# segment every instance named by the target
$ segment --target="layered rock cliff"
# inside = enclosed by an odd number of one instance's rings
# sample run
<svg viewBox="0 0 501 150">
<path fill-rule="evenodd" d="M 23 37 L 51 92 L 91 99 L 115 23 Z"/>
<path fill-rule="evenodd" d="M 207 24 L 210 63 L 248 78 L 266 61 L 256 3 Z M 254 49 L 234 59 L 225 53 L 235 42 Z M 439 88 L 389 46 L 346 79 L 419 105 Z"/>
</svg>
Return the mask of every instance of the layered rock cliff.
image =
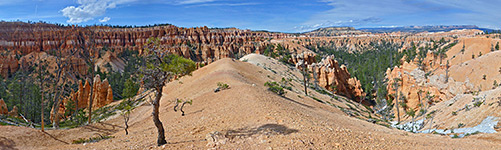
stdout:
<svg viewBox="0 0 501 150">
<path fill-rule="evenodd" d="M 296 68 L 303 69 L 305 63 L 307 68 L 311 72 L 310 76 L 312 77 L 313 82 L 318 82 L 318 85 L 337 94 L 339 94 L 348 97 L 348 98 L 362 103 L 366 105 L 370 105 L 368 101 L 362 101 L 364 99 L 365 93 L 364 93 L 359 80 L 355 77 L 351 77 L 351 75 L 347 70 L 346 66 L 342 65 L 340 66 L 338 62 L 334 58 L 334 56 L 328 56 L 317 63 L 316 64 L 315 56 L 316 54 L 310 52 L 306 52 L 298 55 L 293 55 L 289 62 L 296 64 Z"/>
<path fill-rule="evenodd" d="M 452 77 L 447 77 L 443 74 L 433 75 L 425 78 L 425 72 L 419 69 L 413 62 L 411 63 L 404 62 L 402 66 L 396 67 L 392 69 L 388 68 L 386 73 L 388 81 L 387 87 L 388 93 L 394 99 L 397 95 L 397 90 L 396 86 L 398 86 L 398 95 L 399 103 L 404 103 L 399 105 L 400 115 L 404 117 L 406 111 L 412 109 L 418 112 L 421 108 L 426 109 L 436 103 L 448 100 L 460 94 L 469 93 L 474 90 L 474 86 L 467 80 L 463 82 L 456 82 Z M 395 99 L 393 102 L 396 103 Z M 396 113 L 396 108 L 394 110 Z"/>
</svg>

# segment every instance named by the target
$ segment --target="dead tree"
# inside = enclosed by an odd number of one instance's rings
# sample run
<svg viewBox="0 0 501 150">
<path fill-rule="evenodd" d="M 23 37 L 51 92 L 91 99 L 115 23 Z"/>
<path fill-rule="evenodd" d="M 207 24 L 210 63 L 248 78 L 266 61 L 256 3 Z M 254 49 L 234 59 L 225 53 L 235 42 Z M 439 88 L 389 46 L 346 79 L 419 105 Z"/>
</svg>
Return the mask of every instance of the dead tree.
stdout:
<svg viewBox="0 0 501 150">
<path fill-rule="evenodd" d="M 398 83 L 402 80 L 399 78 L 394 78 L 393 86 L 395 93 L 396 106 L 397 110 L 397 115 L 398 123 L 400 123 L 400 119 L 399 106 L 398 107 L 399 103 L 399 95 L 398 91 L 400 84 Z"/>
<path fill-rule="evenodd" d="M 449 73 L 450 63 L 449 65 L 449 60 L 447 60 L 446 67 L 446 77 L 445 82 L 448 83 Z"/>
<path fill-rule="evenodd" d="M 95 66 L 98 56 L 99 56 L 98 52 L 99 51 L 94 48 L 95 43 L 94 36 L 94 31 L 90 29 L 86 29 L 88 30 L 80 31 L 80 32 L 77 36 L 76 42 L 80 45 L 80 49 L 79 54 L 80 56 L 86 63 L 90 68 L 88 74 L 87 79 L 90 85 L 90 93 L 88 101 L 88 112 L 89 110 L 88 119 L 88 124 L 90 124 L 92 120 L 92 109 L 94 93 L 93 92 L 93 84 L 95 72 Z M 86 37 L 90 37 L 88 39 L 84 38 Z"/>
<path fill-rule="evenodd" d="M 304 59 L 302 62 L 302 66 L 303 72 L 302 70 L 303 76 L 303 82 L 305 94 L 307 97 L 308 93 L 307 90 L 308 86 L 307 88 L 308 84 L 307 86 L 308 82 L 308 78 L 309 78 L 308 76 L 307 63 Z"/>
</svg>

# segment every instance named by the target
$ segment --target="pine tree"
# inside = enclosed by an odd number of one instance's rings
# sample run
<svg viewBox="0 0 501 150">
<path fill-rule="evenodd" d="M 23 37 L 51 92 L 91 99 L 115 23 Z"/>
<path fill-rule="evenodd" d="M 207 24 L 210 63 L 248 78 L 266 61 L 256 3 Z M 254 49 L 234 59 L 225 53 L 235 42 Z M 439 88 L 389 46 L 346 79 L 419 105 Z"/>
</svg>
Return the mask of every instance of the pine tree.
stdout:
<svg viewBox="0 0 501 150">
<path fill-rule="evenodd" d="M 158 49 L 159 43 L 159 39 L 155 38 L 149 38 L 147 44 L 148 48 L 145 51 L 146 58 L 144 62 L 144 66 L 140 70 L 141 75 L 144 82 L 144 87 L 147 89 L 152 89 L 156 92 L 155 97 L 153 101 L 153 121 L 156 127 L 158 132 L 157 145 L 162 145 L 167 143 L 165 139 L 165 135 L 163 125 L 159 118 L 159 112 L 160 100 L 163 94 L 163 88 L 167 82 L 170 82 L 175 76 L 179 76 L 188 75 L 195 70 L 195 63 L 190 60 L 177 55 L 167 54 L 165 52 Z"/>
</svg>

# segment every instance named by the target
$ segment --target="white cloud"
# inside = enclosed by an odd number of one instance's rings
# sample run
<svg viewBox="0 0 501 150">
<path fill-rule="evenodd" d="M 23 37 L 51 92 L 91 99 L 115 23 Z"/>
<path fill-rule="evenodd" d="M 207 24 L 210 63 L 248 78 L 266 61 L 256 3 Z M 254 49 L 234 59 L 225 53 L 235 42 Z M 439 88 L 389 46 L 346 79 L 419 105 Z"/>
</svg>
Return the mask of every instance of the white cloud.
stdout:
<svg viewBox="0 0 501 150">
<path fill-rule="evenodd" d="M 135 1 L 136 0 L 78 0 L 76 3 L 80 5 L 76 7 L 74 6 L 69 6 L 61 10 L 64 16 L 69 18 L 68 23 L 79 23 L 88 21 L 93 19 L 96 17 L 101 16 L 105 14 L 107 9 L 111 9 L 116 7 L 118 5 Z"/>
<path fill-rule="evenodd" d="M 108 21 L 112 18 L 108 17 L 104 17 L 103 19 L 99 19 L 99 22 L 103 23 Z"/>
</svg>

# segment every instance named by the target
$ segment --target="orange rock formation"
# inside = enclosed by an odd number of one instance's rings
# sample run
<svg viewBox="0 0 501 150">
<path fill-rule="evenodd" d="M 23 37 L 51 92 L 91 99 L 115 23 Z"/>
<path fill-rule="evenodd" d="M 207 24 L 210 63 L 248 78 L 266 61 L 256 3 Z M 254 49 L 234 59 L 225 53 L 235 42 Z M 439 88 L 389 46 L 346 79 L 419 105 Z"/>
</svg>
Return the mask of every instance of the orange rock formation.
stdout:
<svg viewBox="0 0 501 150">
<path fill-rule="evenodd" d="M 89 82 L 86 80 L 84 85 L 82 85 L 82 81 L 79 81 L 79 88 L 77 92 L 72 92 L 68 97 L 64 98 L 61 104 L 57 110 L 61 119 L 67 117 L 63 114 L 66 110 L 65 106 L 71 101 L 73 101 L 73 104 L 79 109 L 83 109 L 88 108 L 89 97 L 91 96 L 91 88 Z M 106 79 L 101 82 L 99 74 L 94 77 L 92 93 L 93 99 L 93 109 L 97 109 L 113 102 L 113 93 L 111 87 Z M 53 120 L 52 112 L 51 114 L 50 119 Z M 51 112 L 56 111 L 53 107 Z"/>
<path fill-rule="evenodd" d="M 290 62 L 296 64 L 296 68 L 302 69 L 303 63 L 306 62 L 308 70 L 311 72 L 312 80 L 318 79 L 319 86 L 323 87 L 337 94 L 339 94 L 360 102 L 365 94 L 361 86 L 360 81 L 356 79 L 356 77 L 352 78 L 345 65 L 338 66 L 340 65 L 334 58 L 334 56 L 329 56 L 323 59 L 318 63 L 316 63 L 315 56 L 316 54 L 309 52 L 305 52 L 298 55 L 292 55 Z M 369 105 L 368 101 L 363 101 L 364 105 Z"/>
<path fill-rule="evenodd" d="M 2 115 L 6 115 L 8 113 L 8 109 L 6 104 L 3 99 L 0 99 L 0 114 Z"/>
</svg>

